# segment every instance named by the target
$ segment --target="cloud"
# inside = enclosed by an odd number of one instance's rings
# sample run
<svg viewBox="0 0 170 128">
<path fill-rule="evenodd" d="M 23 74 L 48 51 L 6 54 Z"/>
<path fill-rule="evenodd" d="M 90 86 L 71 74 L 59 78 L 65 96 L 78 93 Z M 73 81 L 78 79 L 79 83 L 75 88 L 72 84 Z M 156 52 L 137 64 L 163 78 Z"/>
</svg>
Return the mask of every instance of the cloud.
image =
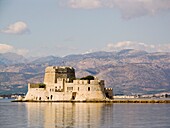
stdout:
<svg viewBox="0 0 170 128">
<path fill-rule="evenodd" d="M 75 8 L 76 10 L 76 8 L 89 9 L 98 8 L 102 6 L 100 1 L 98 0 L 67 0 L 67 1 L 66 5 L 71 8 Z"/>
<path fill-rule="evenodd" d="M 26 53 L 30 52 L 26 49 L 20 49 L 16 48 L 11 45 L 5 44 L 0 44 L 0 53 L 4 53 L 11 52 L 19 54 L 19 55 L 23 55 L 24 56 L 28 54 Z"/>
<path fill-rule="evenodd" d="M 121 13 L 123 18 L 125 19 L 129 19 L 142 16 L 148 15 L 152 15 L 152 16 L 164 11 L 170 10 L 170 1 L 168 0 L 111 0 L 113 1 L 112 6 L 119 10 L 120 10 Z"/>
<path fill-rule="evenodd" d="M 12 24 L 11 24 L 7 27 L 4 29 L 0 31 L 1 33 L 10 34 L 20 34 L 18 35 L 28 33 L 29 31 L 28 27 L 26 23 L 21 21 L 17 21 L 19 22 L 16 22 Z"/>
<path fill-rule="evenodd" d="M 169 52 L 170 50 L 170 44 L 154 44 L 156 45 L 152 44 L 146 44 L 141 42 L 129 41 L 122 41 L 124 42 L 110 43 L 106 45 L 108 46 L 104 49 L 107 51 L 119 51 L 125 49 L 131 49 L 142 50 L 150 52 Z"/>
<path fill-rule="evenodd" d="M 13 46 L 5 44 L 0 44 L 0 53 L 12 52 L 10 51 L 14 50 Z"/>
<path fill-rule="evenodd" d="M 118 10 L 121 12 L 122 18 L 127 19 L 129 19 L 142 16 L 149 15 L 155 15 L 161 12 L 170 11 L 170 0 L 62 0 L 62 3 L 65 3 L 65 5 L 71 8 L 78 9 L 88 9 L 105 8 L 113 8 Z"/>
</svg>

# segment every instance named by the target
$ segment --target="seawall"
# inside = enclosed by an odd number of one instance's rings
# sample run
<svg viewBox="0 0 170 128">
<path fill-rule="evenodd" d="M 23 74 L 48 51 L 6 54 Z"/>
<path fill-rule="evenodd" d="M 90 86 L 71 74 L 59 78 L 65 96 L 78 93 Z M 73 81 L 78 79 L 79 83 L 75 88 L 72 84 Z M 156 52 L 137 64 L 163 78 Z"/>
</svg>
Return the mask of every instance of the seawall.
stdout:
<svg viewBox="0 0 170 128">
<path fill-rule="evenodd" d="M 70 100 L 68 101 L 69 100 L 61 101 L 42 101 L 28 100 L 14 100 L 11 102 L 69 102 L 76 103 L 80 102 L 89 103 L 89 102 L 94 103 L 170 103 L 170 99 L 115 99 L 113 100 L 93 100 L 79 101 Z"/>
</svg>

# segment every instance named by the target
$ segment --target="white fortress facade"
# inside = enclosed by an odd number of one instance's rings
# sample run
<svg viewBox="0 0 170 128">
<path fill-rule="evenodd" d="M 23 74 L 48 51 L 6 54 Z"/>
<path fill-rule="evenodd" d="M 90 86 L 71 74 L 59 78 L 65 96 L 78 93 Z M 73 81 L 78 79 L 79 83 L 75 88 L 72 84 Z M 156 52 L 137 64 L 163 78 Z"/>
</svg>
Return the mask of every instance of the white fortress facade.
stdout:
<svg viewBox="0 0 170 128">
<path fill-rule="evenodd" d="M 105 80 L 99 80 L 95 78 L 94 80 L 84 80 L 76 79 L 75 75 L 75 71 L 74 68 L 70 67 L 58 66 L 50 66 L 45 69 L 44 83 L 34 84 L 28 84 L 28 91 L 24 100 L 27 101 L 105 101 L 111 99 L 113 94 L 112 93 L 112 88 L 105 88 L 104 81 Z"/>
</svg>

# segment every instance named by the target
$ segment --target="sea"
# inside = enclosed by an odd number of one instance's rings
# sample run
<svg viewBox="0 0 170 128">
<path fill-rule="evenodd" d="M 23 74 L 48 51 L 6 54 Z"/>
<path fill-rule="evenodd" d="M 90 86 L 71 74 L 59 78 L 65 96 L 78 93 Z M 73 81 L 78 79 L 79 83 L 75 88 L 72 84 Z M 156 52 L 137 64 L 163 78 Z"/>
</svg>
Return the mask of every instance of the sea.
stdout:
<svg viewBox="0 0 170 128">
<path fill-rule="evenodd" d="M 156 104 L 146 103 L 148 104 L 140 103 L 99 103 L 69 103 L 47 102 L 41 102 L 37 103 L 33 102 L 13 102 L 9 99 L 0 99 L 0 128 L 170 128 L 170 104 Z"/>
</svg>

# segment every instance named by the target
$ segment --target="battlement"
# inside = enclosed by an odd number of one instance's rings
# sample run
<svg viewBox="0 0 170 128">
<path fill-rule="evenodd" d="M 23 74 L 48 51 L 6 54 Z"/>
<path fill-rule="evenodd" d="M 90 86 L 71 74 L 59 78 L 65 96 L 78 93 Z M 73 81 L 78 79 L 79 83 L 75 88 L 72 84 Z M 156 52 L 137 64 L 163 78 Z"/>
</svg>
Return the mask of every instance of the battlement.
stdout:
<svg viewBox="0 0 170 128">
<path fill-rule="evenodd" d="M 73 67 L 63 66 L 50 66 L 45 69 L 45 73 L 62 73 L 60 74 L 67 73 L 75 73 L 75 72 Z"/>
<path fill-rule="evenodd" d="M 84 85 L 89 84 L 89 81 L 87 80 L 73 80 L 74 85 Z"/>
<path fill-rule="evenodd" d="M 112 91 L 114 89 L 110 88 L 105 88 L 106 91 Z"/>
<path fill-rule="evenodd" d="M 104 85 L 104 80 L 73 80 L 74 85 L 86 85 L 88 84 L 91 85 L 89 84 L 94 85 Z"/>
</svg>

